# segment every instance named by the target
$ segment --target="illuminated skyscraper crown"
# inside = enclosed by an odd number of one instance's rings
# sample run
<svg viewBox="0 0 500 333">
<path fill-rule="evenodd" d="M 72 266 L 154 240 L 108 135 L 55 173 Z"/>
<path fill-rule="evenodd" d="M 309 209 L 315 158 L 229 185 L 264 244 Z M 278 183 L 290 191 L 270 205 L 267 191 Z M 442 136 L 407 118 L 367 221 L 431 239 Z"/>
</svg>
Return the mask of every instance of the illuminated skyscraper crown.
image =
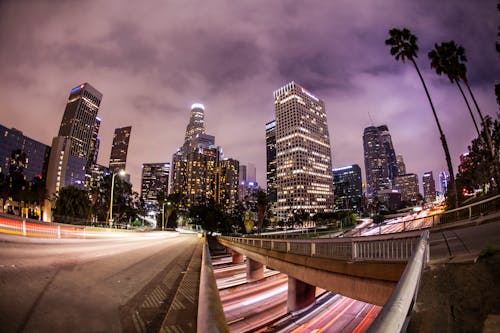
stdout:
<svg viewBox="0 0 500 333">
<path fill-rule="evenodd" d="M 205 134 L 204 121 L 204 105 L 202 104 L 196 103 L 191 105 L 191 114 L 189 124 L 187 125 L 185 137 L 185 142 L 192 141 L 201 134 Z"/>
</svg>

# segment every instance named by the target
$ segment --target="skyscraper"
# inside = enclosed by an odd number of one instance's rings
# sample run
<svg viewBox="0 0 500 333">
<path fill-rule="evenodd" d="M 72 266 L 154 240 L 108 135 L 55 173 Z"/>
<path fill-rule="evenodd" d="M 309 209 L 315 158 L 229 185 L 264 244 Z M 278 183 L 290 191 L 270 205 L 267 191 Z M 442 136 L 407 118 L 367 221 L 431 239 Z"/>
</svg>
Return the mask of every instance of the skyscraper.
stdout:
<svg viewBox="0 0 500 333">
<path fill-rule="evenodd" d="M 98 132 L 100 124 L 100 120 L 97 116 L 102 97 L 102 94 L 88 83 L 84 83 L 72 89 L 71 89 L 61 123 L 58 136 L 53 139 L 47 174 L 47 191 L 49 196 L 52 196 L 58 192 L 60 188 L 71 185 L 83 188 L 85 187 L 85 183 L 89 184 L 92 171 L 92 166 L 95 162 L 97 158 L 98 144 Z"/>
<path fill-rule="evenodd" d="M 403 156 L 402 155 L 398 155 L 396 156 L 397 164 L 398 175 L 405 175 L 406 173 L 406 166 L 404 162 Z"/>
<path fill-rule="evenodd" d="M 145 163 L 142 165 L 141 188 L 141 196 L 148 206 L 157 205 L 158 194 L 161 193 L 165 196 L 163 197 L 166 198 L 168 194 L 169 181 L 170 169 L 170 162 L 165 162 L 161 163 Z"/>
<path fill-rule="evenodd" d="M 397 160 L 390 133 L 387 125 L 382 125 L 378 127 L 380 135 L 381 143 L 384 147 L 387 160 L 388 176 L 391 181 L 398 175 L 398 169 Z"/>
<path fill-rule="evenodd" d="M 378 192 L 392 188 L 392 182 L 398 174 L 398 166 L 394 149 L 389 131 L 387 125 L 382 125 L 377 127 L 371 126 L 364 129 L 363 140 L 365 167 L 367 186 L 367 196 L 371 200 Z"/>
<path fill-rule="evenodd" d="M 238 181 L 239 168 L 235 167 L 237 161 L 233 160 L 220 164 L 222 157 L 222 152 L 221 148 L 215 146 L 215 137 L 205 133 L 204 122 L 204 106 L 198 103 L 194 103 L 191 108 L 190 120 L 187 126 L 186 131 L 184 145 L 172 156 L 172 178 L 171 193 L 179 193 L 182 199 L 180 206 L 183 208 L 188 208 L 193 205 L 210 200 L 218 201 L 220 194 L 233 193 L 232 178 L 236 172 L 235 181 Z M 223 179 L 231 179 L 220 182 L 221 170 L 224 170 Z M 227 183 L 230 188 L 223 189 L 218 186 L 226 186 Z M 229 209 L 231 204 L 225 207 Z"/>
<path fill-rule="evenodd" d="M 435 181 L 433 177 L 433 171 L 429 171 L 425 173 L 424 174 L 422 179 L 423 183 L 424 198 L 425 202 L 432 202 L 436 200 L 436 196 Z"/>
<path fill-rule="evenodd" d="M 81 158 L 86 161 L 92 158 L 91 153 L 92 142 L 94 137 L 97 137 L 96 132 L 96 126 L 99 127 L 100 121 L 96 121 L 97 115 L 102 98 L 102 94 L 88 83 L 84 83 L 71 90 L 61 123 L 58 136 L 66 137 L 71 139 L 71 143 L 70 152 L 72 156 Z"/>
<path fill-rule="evenodd" d="M 372 200 L 379 191 L 390 188 L 389 181 L 387 163 L 387 157 L 384 146 L 382 144 L 378 128 L 374 126 L 371 126 L 364 129 L 363 137 L 364 155 L 367 190 L 367 197 Z"/>
<path fill-rule="evenodd" d="M 109 167 L 113 172 L 117 172 L 120 170 L 126 170 L 126 162 L 128 150 L 129 141 L 131 132 L 131 126 L 120 128 L 115 129 L 110 157 Z"/>
<path fill-rule="evenodd" d="M 439 180 L 440 192 L 443 196 L 444 195 L 446 194 L 448 189 L 449 175 L 446 171 L 443 171 L 439 173 Z"/>
<path fill-rule="evenodd" d="M 359 211 L 361 209 L 362 199 L 362 187 L 361 168 L 356 164 L 333 169 L 333 182 L 334 186 L 335 208 L 338 209 L 347 209 L 355 211 Z"/>
<path fill-rule="evenodd" d="M 333 212 L 333 201 L 331 157 L 330 141 L 324 102 L 302 87 L 294 82 L 290 82 L 274 92 L 274 96 L 276 119 L 277 190 L 277 216 L 282 222 L 292 216 L 295 210 L 302 210 L 312 215 L 319 212 Z"/>
<path fill-rule="evenodd" d="M 277 188 L 276 179 L 277 175 L 276 162 L 277 164 L 276 155 L 276 121 L 272 120 L 266 124 L 266 169 L 267 191 L 268 197 L 271 204 L 271 209 L 275 214 L 277 199 Z"/>
</svg>

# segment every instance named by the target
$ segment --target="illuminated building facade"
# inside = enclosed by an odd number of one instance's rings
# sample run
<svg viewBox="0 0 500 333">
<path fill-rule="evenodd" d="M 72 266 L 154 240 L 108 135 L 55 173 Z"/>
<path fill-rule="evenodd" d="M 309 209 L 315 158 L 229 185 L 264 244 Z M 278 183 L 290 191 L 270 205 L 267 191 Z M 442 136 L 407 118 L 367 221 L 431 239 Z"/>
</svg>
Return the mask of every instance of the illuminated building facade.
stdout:
<svg viewBox="0 0 500 333">
<path fill-rule="evenodd" d="M 443 171 L 439 173 L 439 180 L 440 192 L 443 196 L 444 195 L 447 193 L 449 180 L 449 174 L 445 171 Z"/>
<path fill-rule="evenodd" d="M 316 213 L 333 211 L 333 200 L 331 154 L 330 142 L 324 102 L 302 87 L 294 82 L 290 82 L 274 92 L 276 124 L 277 196 L 277 206 L 276 211 L 278 220 L 284 221 L 290 218 L 295 210 L 301 210 L 312 215 Z"/>
<path fill-rule="evenodd" d="M 272 120 L 266 124 L 266 169 L 267 191 L 268 196 L 271 206 L 271 210 L 275 215 L 277 200 L 277 170 L 276 147 L 276 121 Z"/>
<path fill-rule="evenodd" d="M 146 163 L 142 165 L 141 188 L 141 196 L 147 205 L 157 205 L 157 199 L 159 193 L 163 193 L 165 199 L 168 194 L 169 183 L 170 169 L 170 162 L 164 162 L 162 163 Z"/>
<path fill-rule="evenodd" d="M 128 127 L 116 128 L 114 134 L 112 147 L 110 156 L 109 167 L 115 173 L 121 170 L 126 170 L 126 162 L 129 142 L 131 131 L 131 126 L 126 126 Z"/>
<path fill-rule="evenodd" d="M 81 158 L 86 161 L 93 158 L 92 149 L 93 140 L 97 140 L 97 133 L 96 126 L 100 126 L 100 120 L 97 119 L 97 115 L 102 98 L 102 94 L 88 83 L 84 83 L 76 87 L 71 90 L 61 123 L 58 136 L 62 136 L 71 139 L 70 155 Z"/>
<path fill-rule="evenodd" d="M 396 177 L 394 181 L 394 189 L 398 190 L 399 193 L 401 193 L 401 200 L 405 203 L 409 204 L 413 204 L 413 205 L 417 203 L 419 199 L 419 189 L 418 176 L 415 174 L 409 173 L 411 174 L 407 174 L 401 175 Z"/>
<path fill-rule="evenodd" d="M 436 200 L 436 194 L 435 181 L 433 177 L 433 171 L 429 171 L 425 173 L 424 174 L 422 179 L 423 185 L 424 198 L 425 202 L 432 202 Z"/>
<path fill-rule="evenodd" d="M 97 116 L 102 97 L 102 94 L 88 83 L 83 83 L 72 89 L 70 92 L 59 130 L 58 136 L 53 139 L 49 160 L 46 186 L 49 197 L 53 197 L 63 187 L 70 185 L 90 190 L 92 166 L 96 163 L 99 145 L 98 133 L 101 121 Z M 50 211 L 50 202 L 46 204 L 46 211 Z M 51 218 L 47 216 L 47 221 Z"/>
<path fill-rule="evenodd" d="M 345 210 L 360 211 L 362 207 L 362 187 L 361 168 L 356 164 L 352 165 L 333 169 L 333 183 L 334 187 L 335 209 L 338 210 Z"/>
<path fill-rule="evenodd" d="M 377 193 L 383 190 L 392 189 L 392 181 L 398 174 L 398 168 L 395 154 L 388 128 L 385 124 L 377 127 L 371 126 L 364 129 L 363 138 L 364 155 L 367 189 L 367 196 L 371 201 L 375 197 Z"/>
<path fill-rule="evenodd" d="M 217 184 L 216 189 L 217 189 L 216 196 L 216 202 L 221 205 L 222 209 L 226 211 L 230 211 L 234 209 L 238 200 L 239 180 L 239 172 L 240 168 L 239 161 L 229 158 L 227 158 L 219 161 L 216 179 Z"/>
<path fill-rule="evenodd" d="M 221 148 L 215 146 L 215 137 L 205 133 L 204 122 L 204 105 L 196 103 L 192 105 L 190 119 L 186 129 L 185 140 L 184 145 L 172 156 L 172 170 L 171 193 L 179 193 L 181 196 L 180 208 L 188 208 L 193 205 L 211 200 L 224 202 L 225 208 L 230 209 L 237 198 L 237 186 L 239 169 L 239 165 L 235 166 L 238 161 L 232 160 L 225 162 L 222 158 L 222 152 Z M 231 185 L 227 188 L 222 188 L 226 183 Z M 236 182 L 236 193 L 233 184 L 233 180 Z M 237 175 L 233 179 L 234 173 Z"/>
</svg>

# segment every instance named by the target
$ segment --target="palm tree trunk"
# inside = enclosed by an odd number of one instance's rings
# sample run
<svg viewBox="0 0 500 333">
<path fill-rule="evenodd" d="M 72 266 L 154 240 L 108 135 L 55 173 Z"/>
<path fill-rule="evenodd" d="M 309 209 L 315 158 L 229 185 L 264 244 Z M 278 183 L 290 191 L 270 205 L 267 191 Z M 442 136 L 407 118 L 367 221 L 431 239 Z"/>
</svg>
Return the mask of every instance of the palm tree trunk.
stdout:
<svg viewBox="0 0 500 333">
<path fill-rule="evenodd" d="M 481 112 L 473 93 L 471 89 L 467 79 L 465 78 L 464 77 L 464 82 L 471 96 L 477 111 L 480 117 L 481 121 L 481 123 L 485 131 L 486 140 L 489 150 L 490 150 L 493 161 L 497 161 L 498 160 L 498 156 L 496 156 L 496 153 L 494 149 L 490 132 L 488 127 L 486 126 L 484 118 Z"/>
<path fill-rule="evenodd" d="M 458 207 L 458 198 L 455 180 L 453 168 L 449 151 L 445 136 L 440 125 L 438 117 L 428 90 L 424 80 L 418 67 L 414 59 L 411 58 L 412 63 L 413 63 L 421 81 L 430 104 L 440 134 L 440 138 L 442 143 L 445 155 L 449 173 L 450 176 L 451 190 L 455 207 Z"/>
<path fill-rule="evenodd" d="M 468 109 L 470 114 L 476 130 L 479 138 L 480 135 L 480 132 L 476 121 L 469 103 L 460 84 L 458 80 L 455 81 L 463 97 Z"/>
</svg>

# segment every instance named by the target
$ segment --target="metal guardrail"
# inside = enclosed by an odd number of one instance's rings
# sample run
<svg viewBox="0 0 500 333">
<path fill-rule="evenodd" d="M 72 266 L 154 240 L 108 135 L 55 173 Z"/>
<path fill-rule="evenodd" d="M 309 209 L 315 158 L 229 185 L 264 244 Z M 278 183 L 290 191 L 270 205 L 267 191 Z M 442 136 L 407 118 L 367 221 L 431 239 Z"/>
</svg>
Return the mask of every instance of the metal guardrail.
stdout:
<svg viewBox="0 0 500 333">
<path fill-rule="evenodd" d="M 354 260 L 407 261 L 413 253 L 422 233 L 421 231 L 364 237 L 341 238 L 329 239 L 316 239 L 298 240 L 292 239 L 286 240 L 278 239 L 244 238 L 240 237 L 220 236 L 223 239 L 234 243 L 247 245 L 259 248 L 307 256 L 346 260 Z"/>
<path fill-rule="evenodd" d="M 208 243 L 206 243 L 203 249 L 200 282 L 198 307 L 197 328 L 197 332 L 230 332 L 226 322 L 222 306 L 219 295 L 217 286 L 212 267 L 210 253 L 208 247 Z"/>
<path fill-rule="evenodd" d="M 429 231 L 425 230 L 414 253 L 410 259 L 396 287 L 386 303 L 367 332 L 374 333 L 383 333 L 402 332 L 406 331 L 417 295 L 421 278 L 425 263 L 429 261 Z"/>
</svg>

